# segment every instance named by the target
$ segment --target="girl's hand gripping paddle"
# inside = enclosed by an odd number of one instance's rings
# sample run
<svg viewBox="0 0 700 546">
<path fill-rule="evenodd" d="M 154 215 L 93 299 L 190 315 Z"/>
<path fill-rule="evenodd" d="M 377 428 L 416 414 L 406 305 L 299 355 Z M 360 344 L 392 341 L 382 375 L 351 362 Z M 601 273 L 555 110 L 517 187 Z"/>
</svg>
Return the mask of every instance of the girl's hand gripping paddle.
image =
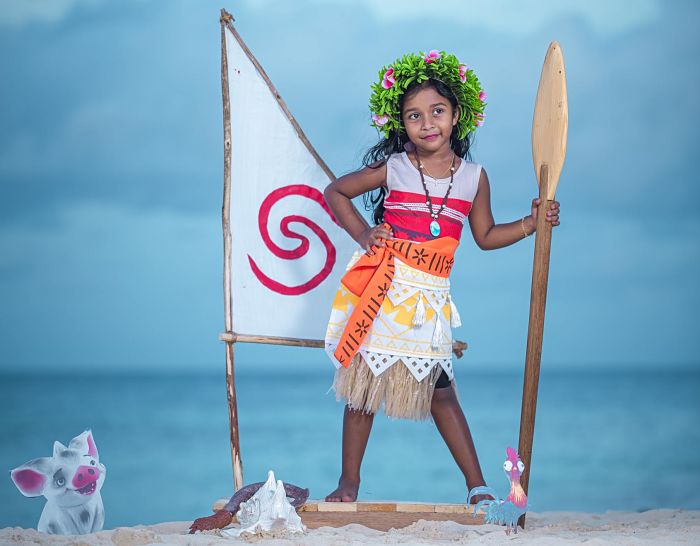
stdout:
<svg viewBox="0 0 700 546">
<path fill-rule="evenodd" d="M 546 214 L 553 200 L 566 153 L 568 125 L 568 108 L 564 62 L 560 45 L 555 41 L 549 45 L 542 70 L 535 105 L 532 132 L 532 148 L 534 168 L 539 188 L 540 203 L 538 208 L 527 343 L 519 442 L 519 454 L 525 465 L 525 470 L 521 478 L 521 486 L 528 493 L 529 472 L 532 467 L 531 458 L 538 387 L 550 254 L 552 227 L 546 220 Z M 525 516 L 520 517 L 520 524 L 524 527 Z"/>
</svg>

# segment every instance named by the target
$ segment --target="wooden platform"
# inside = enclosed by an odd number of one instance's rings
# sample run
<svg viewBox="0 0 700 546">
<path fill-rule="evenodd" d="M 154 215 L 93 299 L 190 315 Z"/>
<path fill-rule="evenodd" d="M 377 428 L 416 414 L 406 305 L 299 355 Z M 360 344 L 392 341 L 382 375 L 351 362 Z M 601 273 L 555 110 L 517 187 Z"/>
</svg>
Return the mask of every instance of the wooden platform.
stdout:
<svg viewBox="0 0 700 546">
<path fill-rule="evenodd" d="M 385 501 L 333 502 L 317 501 L 309 501 L 297 510 L 302 520 L 307 527 L 312 529 L 324 526 L 341 527 L 350 524 L 360 524 L 370 528 L 382 531 L 387 531 L 392 528 L 400 528 L 405 527 L 419 520 L 440 521 L 453 521 L 463 524 L 482 524 L 484 521 L 483 510 L 473 517 L 473 507 L 464 504 L 428 503 Z M 218 499 L 213 506 L 213 512 L 223 509 L 229 499 Z"/>
</svg>

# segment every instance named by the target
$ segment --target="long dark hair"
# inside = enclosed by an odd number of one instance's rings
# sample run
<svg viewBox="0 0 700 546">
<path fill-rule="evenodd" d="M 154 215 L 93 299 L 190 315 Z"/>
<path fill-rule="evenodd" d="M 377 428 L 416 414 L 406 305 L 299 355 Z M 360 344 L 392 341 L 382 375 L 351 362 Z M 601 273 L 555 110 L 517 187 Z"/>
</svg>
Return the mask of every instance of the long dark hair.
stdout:
<svg viewBox="0 0 700 546">
<path fill-rule="evenodd" d="M 403 152 L 409 140 L 405 130 L 391 131 L 388 137 L 384 137 L 376 144 L 366 151 L 362 161 L 363 165 L 370 168 L 378 168 L 383 166 L 391 154 Z M 402 113 L 404 101 L 407 95 L 421 89 L 432 87 L 442 96 L 449 100 L 454 112 L 458 105 L 457 99 L 447 85 L 440 81 L 431 78 L 419 84 L 410 85 L 399 99 L 400 110 Z M 363 202 L 365 209 L 373 211 L 373 219 L 376 226 L 384 222 L 384 201 L 387 191 L 384 186 L 372 192 L 363 194 Z M 472 132 L 468 133 L 464 139 L 458 140 L 455 127 L 450 137 L 450 146 L 455 154 L 462 159 L 471 160 L 470 149 L 472 145 Z"/>
</svg>

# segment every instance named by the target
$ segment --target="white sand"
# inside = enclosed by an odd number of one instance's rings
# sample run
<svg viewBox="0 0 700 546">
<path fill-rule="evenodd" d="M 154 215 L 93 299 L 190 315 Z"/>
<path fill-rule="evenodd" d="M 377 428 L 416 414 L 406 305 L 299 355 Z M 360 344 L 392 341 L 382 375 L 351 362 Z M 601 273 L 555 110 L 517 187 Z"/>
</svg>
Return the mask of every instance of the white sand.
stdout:
<svg viewBox="0 0 700 546">
<path fill-rule="evenodd" d="M 526 530 L 520 530 L 517 535 L 507 536 L 502 527 L 491 525 L 463 525 L 452 522 L 428 522 L 422 520 L 408 527 L 383 533 L 355 524 L 339 528 L 324 527 L 309 531 L 306 535 L 286 536 L 251 536 L 238 539 L 221 537 L 215 532 L 193 535 L 186 535 L 190 522 L 177 522 L 117 529 L 81 536 L 53 536 L 40 533 L 33 529 L 7 528 L 0 530 L 0 545 L 19 544 L 89 546 L 107 545 L 112 546 L 140 546 L 150 544 L 160 544 L 188 546 L 221 545 L 228 543 L 257 543 L 267 545 L 343 546 L 373 544 L 433 545 L 475 543 L 498 544 L 516 541 L 520 544 L 552 545 L 578 543 L 597 544 L 700 544 L 700 511 L 688 511 L 676 509 L 646 511 L 642 513 L 610 512 L 603 514 L 559 512 L 529 513 Z"/>
</svg>

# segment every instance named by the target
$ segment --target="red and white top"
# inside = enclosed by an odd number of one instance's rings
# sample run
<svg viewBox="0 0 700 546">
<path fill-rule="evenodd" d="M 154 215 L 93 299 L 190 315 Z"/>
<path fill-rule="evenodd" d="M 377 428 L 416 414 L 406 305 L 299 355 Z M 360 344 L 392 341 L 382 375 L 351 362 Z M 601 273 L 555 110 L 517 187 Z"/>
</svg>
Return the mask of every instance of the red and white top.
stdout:
<svg viewBox="0 0 700 546">
<path fill-rule="evenodd" d="M 426 198 L 419 171 L 410 160 L 405 151 L 399 154 L 393 154 L 388 158 L 386 179 L 388 192 L 384 202 L 385 210 L 384 219 L 393 229 L 394 237 L 422 242 L 436 238 L 430 233 L 429 226 L 432 220 Z M 482 167 L 478 164 L 463 159 L 454 174 L 453 186 L 445 207 L 437 218 L 441 228 L 440 237 L 449 236 L 459 240 L 464 223 L 470 211 L 477 190 Z M 450 177 L 435 180 L 426 174 L 424 179 L 431 198 L 433 212 L 437 212 L 442 204 L 449 185 Z"/>
</svg>

